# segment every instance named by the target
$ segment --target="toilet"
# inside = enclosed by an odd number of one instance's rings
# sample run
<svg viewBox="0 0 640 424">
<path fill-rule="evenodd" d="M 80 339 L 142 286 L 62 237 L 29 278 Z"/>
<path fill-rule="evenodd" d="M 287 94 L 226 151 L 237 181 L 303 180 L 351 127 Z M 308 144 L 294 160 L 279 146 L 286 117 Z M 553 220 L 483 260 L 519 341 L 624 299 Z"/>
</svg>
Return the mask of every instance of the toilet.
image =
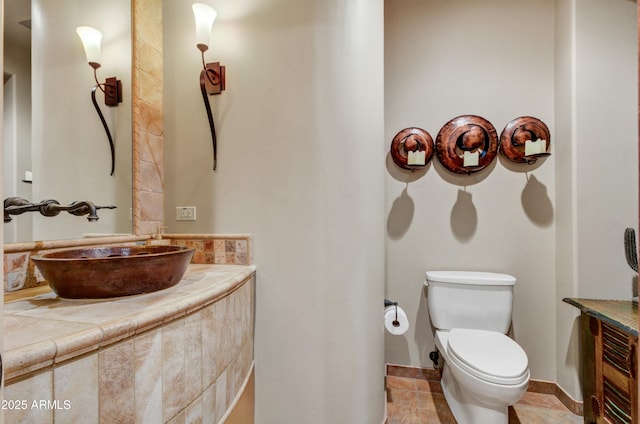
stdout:
<svg viewBox="0 0 640 424">
<path fill-rule="evenodd" d="M 506 335 L 511 324 L 513 293 L 516 280 L 513 276 L 496 273 L 459 271 L 427 271 L 426 278 L 428 309 L 432 325 L 435 329 L 435 343 L 443 362 L 441 385 L 446 400 L 458 424 L 508 424 L 508 406 L 517 402 L 526 392 L 530 375 L 527 355 L 515 341 Z"/>
</svg>

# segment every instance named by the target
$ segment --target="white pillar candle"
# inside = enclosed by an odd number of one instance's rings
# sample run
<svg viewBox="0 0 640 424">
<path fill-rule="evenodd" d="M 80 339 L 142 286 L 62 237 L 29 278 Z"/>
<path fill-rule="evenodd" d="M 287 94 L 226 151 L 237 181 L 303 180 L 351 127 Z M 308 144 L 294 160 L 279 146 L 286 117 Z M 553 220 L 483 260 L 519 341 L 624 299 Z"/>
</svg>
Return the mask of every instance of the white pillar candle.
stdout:
<svg viewBox="0 0 640 424">
<path fill-rule="evenodd" d="M 525 141 L 525 156 L 527 156 L 544 153 L 546 152 L 546 140 L 539 139 L 535 141 L 529 140 Z"/>
<path fill-rule="evenodd" d="M 478 151 L 472 152 L 468 151 L 464 151 L 463 156 L 463 165 L 464 167 L 477 166 L 479 165 L 479 153 Z"/>
<path fill-rule="evenodd" d="M 426 157 L 426 151 L 416 151 L 418 152 L 413 152 L 415 153 L 414 158 L 415 156 L 415 164 L 418 165 L 425 165 Z"/>
<path fill-rule="evenodd" d="M 407 165 L 414 165 L 415 163 L 415 156 L 413 151 L 408 151 L 410 152 L 407 152 L 408 157 L 407 158 Z"/>
<path fill-rule="evenodd" d="M 408 157 L 407 164 L 410 165 L 425 165 L 426 159 L 426 151 L 409 151 L 408 153 Z"/>
</svg>

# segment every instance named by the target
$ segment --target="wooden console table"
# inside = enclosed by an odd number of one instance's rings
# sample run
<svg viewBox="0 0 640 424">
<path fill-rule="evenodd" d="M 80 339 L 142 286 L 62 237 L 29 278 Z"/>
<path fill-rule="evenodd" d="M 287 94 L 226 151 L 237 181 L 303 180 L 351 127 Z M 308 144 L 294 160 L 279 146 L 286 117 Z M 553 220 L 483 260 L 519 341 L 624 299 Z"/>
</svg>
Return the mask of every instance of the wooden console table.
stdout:
<svg viewBox="0 0 640 424">
<path fill-rule="evenodd" d="M 566 298 L 562 301 L 581 309 L 581 358 L 583 377 L 584 422 L 599 424 L 607 423 L 614 424 L 638 423 L 638 390 L 637 367 L 638 329 L 638 307 L 630 301 Z"/>
</svg>

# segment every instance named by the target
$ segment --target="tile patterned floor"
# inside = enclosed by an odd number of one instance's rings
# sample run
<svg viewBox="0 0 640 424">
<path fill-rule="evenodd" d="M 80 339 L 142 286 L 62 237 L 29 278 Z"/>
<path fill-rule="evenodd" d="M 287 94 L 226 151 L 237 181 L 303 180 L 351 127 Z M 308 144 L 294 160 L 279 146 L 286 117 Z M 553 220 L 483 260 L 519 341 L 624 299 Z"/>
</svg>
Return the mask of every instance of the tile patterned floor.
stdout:
<svg viewBox="0 0 640 424">
<path fill-rule="evenodd" d="M 431 381 L 406 377 L 387 376 L 387 404 L 388 424 L 456 424 L 442 393 L 439 381 Z M 583 417 L 573 414 L 553 395 L 527 392 L 517 404 L 509 408 L 509 424 L 577 424 L 583 422 Z"/>
</svg>

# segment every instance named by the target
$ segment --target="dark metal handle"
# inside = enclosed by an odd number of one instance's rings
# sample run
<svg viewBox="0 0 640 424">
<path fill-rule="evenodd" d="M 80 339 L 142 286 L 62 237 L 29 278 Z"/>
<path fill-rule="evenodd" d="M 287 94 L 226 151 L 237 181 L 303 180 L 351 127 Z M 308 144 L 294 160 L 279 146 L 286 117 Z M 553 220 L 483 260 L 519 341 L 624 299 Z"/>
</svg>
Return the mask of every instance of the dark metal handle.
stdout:
<svg viewBox="0 0 640 424">
<path fill-rule="evenodd" d="M 110 175 L 114 175 L 115 161 L 115 149 L 113 140 L 110 131 L 99 106 L 96 99 L 96 91 L 100 86 L 99 84 L 94 86 L 92 90 L 91 95 L 92 102 L 98 114 L 104 128 L 106 132 L 108 138 L 111 154 L 111 168 Z"/>
<path fill-rule="evenodd" d="M 25 199 L 17 197 L 12 197 L 4 199 L 4 223 L 12 221 L 11 215 L 18 215 L 27 212 L 38 212 L 44 216 L 49 217 L 57 216 L 60 212 L 65 211 L 76 216 L 82 216 L 86 215 L 89 221 L 94 222 L 98 220 L 97 210 L 102 209 L 113 209 L 118 208 L 114 205 L 98 206 L 89 201 L 75 201 L 68 205 L 61 205 L 58 201 L 51 199 L 44 200 L 38 203 L 32 203 Z"/>
<path fill-rule="evenodd" d="M 217 140 L 214 120 L 209 100 L 208 94 L 206 89 L 206 85 L 205 78 L 209 78 L 208 73 L 203 70 L 200 76 L 200 84 L 201 90 L 209 124 L 212 137 L 213 151 L 213 169 L 215 172 L 217 165 Z"/>
</svg>

